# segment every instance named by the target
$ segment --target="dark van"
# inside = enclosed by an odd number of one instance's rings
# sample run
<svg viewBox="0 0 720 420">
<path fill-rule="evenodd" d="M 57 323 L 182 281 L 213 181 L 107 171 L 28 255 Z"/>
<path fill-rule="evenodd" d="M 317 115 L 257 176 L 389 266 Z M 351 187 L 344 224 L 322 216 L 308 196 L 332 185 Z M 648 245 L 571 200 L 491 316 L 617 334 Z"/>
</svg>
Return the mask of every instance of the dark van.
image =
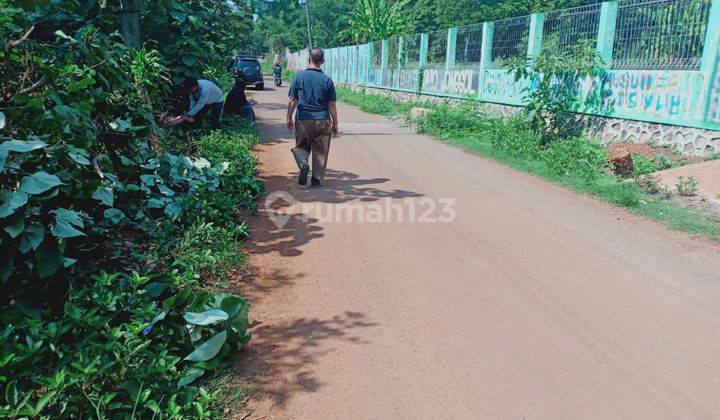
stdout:
<svg viewBox="0 0 720 420">
<path fill-rule="evenodd" d="M 260 90 L 264 90 L 264 83 L 260 63 L 257 59 L 253 58 L 236 58 L 235 69 L 236 73 L 242 73 L 248 86 L 254 84 L 256 89 Z"/>
</svg>

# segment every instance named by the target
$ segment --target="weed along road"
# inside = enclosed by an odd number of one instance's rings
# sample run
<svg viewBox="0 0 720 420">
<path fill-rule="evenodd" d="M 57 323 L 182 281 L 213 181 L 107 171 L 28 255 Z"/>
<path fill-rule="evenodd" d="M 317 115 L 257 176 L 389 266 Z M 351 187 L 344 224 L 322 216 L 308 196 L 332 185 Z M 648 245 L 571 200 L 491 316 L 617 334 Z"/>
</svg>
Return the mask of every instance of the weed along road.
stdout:
<svg viewBox="0 0 720 420">
<path fill-rule="evenodd" d="M 296 185 L 297 168 L 289 151 L 294 141 L 285 127 L 286 86 L 253 94 L 264 142 L 259 148 L 260 171 L 270 194 L 267 206 L 253 220 L 251 252 L 254 271 L 240 287 L 253 303 L 253 339 L 242 358 L 241 375 L 248 375 L 257 393 L 251 400 L 252 418 L 348 419 L 489 418 L 561 419 L 566 418 L 720 418 L 720 248 L 479 157 L 468 154 L 429 137 L 414 134 L 394 120 L 368 114 L 340 103 L 341 137 L 332 141 L 325 183 L 319 190 Z"/>
</svg>

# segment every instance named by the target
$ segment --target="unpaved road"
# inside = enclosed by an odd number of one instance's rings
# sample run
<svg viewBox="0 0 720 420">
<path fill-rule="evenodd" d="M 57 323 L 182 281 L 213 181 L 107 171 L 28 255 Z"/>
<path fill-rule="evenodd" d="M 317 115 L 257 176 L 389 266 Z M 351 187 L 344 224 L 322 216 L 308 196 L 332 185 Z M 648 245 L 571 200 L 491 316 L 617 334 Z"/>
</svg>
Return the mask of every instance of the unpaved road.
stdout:
<svg viewBox="0 0 720 420">
<path fill-rule="evenodd" d="M 250 403 L 253 418 L 342 419 L 506 418 L 551 419 L 681 419 L 720 418 L 720 249 L 540 180 L 410 132 L 384 117 L 369 115 L 347 105 L 339 106 L 342 136 L 332 142 L 326 187 L 315 190 L 295 185 L 296 168 L 289 151 L 292 142 L 284 124 L 286 88 L 254 94 L 265 143 L 259 147 L 260 170 L 270 192 L 286 190 L 300 202 L 335 208 L 357 203 L 369 211 L 371 205 L 454 198 L 455 220 L 451 223 L 325 223 L 314 213 L 303 221 L 301 205 L 284 209 L 296 213 L 283 228 L 278 228 L 263 214 L 253 218 L 252 260 L 256 274 L 245 278 L 240 290 L 251 298 L 254 338 L 241 356 L 240 376 L 250 377 L 257 396 Z"/>
</svg>

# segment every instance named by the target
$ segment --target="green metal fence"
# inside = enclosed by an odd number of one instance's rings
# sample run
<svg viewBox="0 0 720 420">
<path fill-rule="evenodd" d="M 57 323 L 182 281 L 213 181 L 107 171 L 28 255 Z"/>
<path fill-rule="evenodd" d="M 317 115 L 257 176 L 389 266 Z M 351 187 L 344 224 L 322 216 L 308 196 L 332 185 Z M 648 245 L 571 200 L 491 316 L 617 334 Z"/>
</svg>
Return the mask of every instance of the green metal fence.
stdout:
<svg viewBox="0 0 720 420">
<path fill-rule="evenodd" d="M 405 35 L 361 45 L 327 49 L 325 71 L 338 81 L 388 89 L 514 105 L 523 105 L 533 81 L 515 79 L 507 70 L 507 60 L 530 58 L 538 54 L 542 45 L 552 44 L 561 49 L 583 42 L 594 46 L 606 67 L 604 73 L 577 80 L 580 98 L 601 98 L 601 106 L 580 111 L 613 117 L 720 130 L 720 0 L 625 0 L 608 2 L 417 34 Z M 288 55 L 288 62 L 300 68 L 305 64 L 307 51 Z"/>
</svg>

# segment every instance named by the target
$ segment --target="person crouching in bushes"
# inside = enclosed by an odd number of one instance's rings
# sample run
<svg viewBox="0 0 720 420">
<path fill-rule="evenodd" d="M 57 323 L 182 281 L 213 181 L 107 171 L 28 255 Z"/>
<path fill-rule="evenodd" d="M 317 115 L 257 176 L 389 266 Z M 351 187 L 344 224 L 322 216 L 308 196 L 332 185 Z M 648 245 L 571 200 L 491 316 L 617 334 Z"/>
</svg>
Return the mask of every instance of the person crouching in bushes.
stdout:
<svg viewBox="0 0 720 420">
<path fill-rule="evenodd" d="M 235 84 L 226 97 L 224 108 L 224 113 L 238 115 L 242 118 L 247 120 L 250 125 L 254 125 L 256 121 L 253 106 L 253 102 L 248 100 L 245 93 L 247 83 L 246 82 L 243 74 L 239 73 L 236 77 Z"/>
<path fill-rule="evenodd" d="M 188 112 L 181 116 L 174 118 L 171 124 L 178 123 L 183 123 L 187 129 L 201 128 L 204 117 L 209 114 L 212 129 L 219 129 L 223 106 L 223 92 L 216 84 L 208 80 L 189 77 L 183 81 L 183 85 L 189 96 L 190 104 Z"/>
</svg>

